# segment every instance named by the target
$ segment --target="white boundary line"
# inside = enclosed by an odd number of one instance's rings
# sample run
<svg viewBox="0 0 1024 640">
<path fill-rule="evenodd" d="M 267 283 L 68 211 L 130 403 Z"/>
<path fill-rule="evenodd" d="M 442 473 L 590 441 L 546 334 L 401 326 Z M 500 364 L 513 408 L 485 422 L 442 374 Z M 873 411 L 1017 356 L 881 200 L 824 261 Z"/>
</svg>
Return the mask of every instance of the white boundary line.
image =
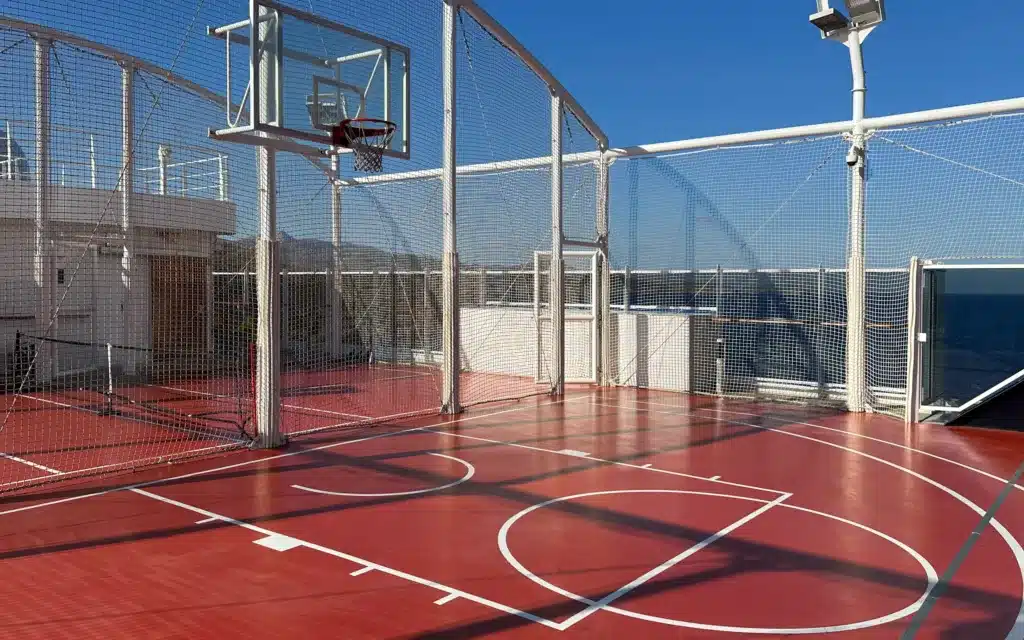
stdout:
<svg viewBox="0 0 1024 640">
<path fill-rule="evenodd" d="M 291 542 L 291 548 L 300 546 L 361 565 L 368 570 L 376 570 L 424 586 L 438 590 L 450 596 L 460 597 L 502 612 L 520 617 L 525 619 L 555 629 L 559 628 L 557 623 L 457 589 L 342 552 L 335 549 L 276 532 L 259 526 L 244 522 L 138 488 L 134 488 L 129 491 L 154 500 L 209 517 L 219 518 L 228 523 L 260 534 L 265 538 L 274 539 L 279 546 L 284 542 Z"/>
<path fill-rule="evenodd" d="M 16 463 L 22 464 L 35 469 L 40 470 L 50 475 L 63 475 L 62 473 L 54 469 L 45 466 L 11 454 L 0 452 L 0 457 Z M 37 476 L 40 477 L 48 477 L 46 476 Z"/>
<path fill-rule="evenodd" d="M 605 464 L 658 473 L 729 486 L 757 491 L 773 493 L 777 495 L 792 495 L 782 491 L 769 488 L 717 480 L 706 477 L 652 467 L 648 465 L 636 465 L 629 463 L 604 459 L 591 456 L 581 458 L 564 450 L 554 450 L 516 443 L 453 432 L 442 431 L 424 427 L 423 431 L 447 436 L 455 438 L 461 438 L 552 454 L 565 456 Z"/>
<path fill-rule="evenodd" d="M 855 432 L 808 422 L 794 421 L 780 417 L 749 412 L 722 409 L 718 408 L 705 408 L 699 407 L 689 411 L 677 405 L 644 400 L 643 404 L 627 405 L 598 405 L 601 406 L 643 410 L 645 405 L 649 405 L 672 408 L 677 408 L 676 412 L 654 412 L 676 415 L 690 415 L 697 416 L 692 411 L 700 411 L 713 413 L 738 415 L 763 418 L 794 425 L 801 425 L 838 433 L 843 435 L 876 442 L 926 456 L 964 469 L 984 476 L 1004 484 L 1008 482 L 1010 478 L 1003 478 L 972 466 L 917 448 L 912 447 L 887 440 Z M 1024 491 L 1024 486 L 1015 483 L 1015 489 Z"/>
<path fill-rule="evenodd" d="M 786 493 L 727 526 L 649 571 L 590 605 L 585 609 L 572 616 L 561 623 L 562 630 L 567 629 L 599 610 L 604 609 L 610 604 L 663 573 L 684 560 L 692 556 L 743 525 L 761 515 L 792 496 L 790 493 Z M 551 502 L 540 505 L 544 506 Z"/>
<path fill-rule="evenodd" d="M 908 468 L 876 456 L 825 440 L 776 428 L 746 422 L 718 418 L 719 422 L 755 428 L 821 444 L 861 456 L 903 472 L 937 488 L 961 503 L 981 517 L 985 517 L 986 511 L 969 499 L 952 489 L 930 478 Z M 1024 548 L 1000 521 L 992 517 L 989 523 L 1008 546 L 1017 563 L 1022 585 L 1022 595 L 1020 599 L 1020 607 L 1014 624 L 1005 640 L 1024 640 Z M 666 411 L 647 409 L 641 406 L 621 406 L 598 403 L 591 403 L 600 406 L 633 410 L 639 410 L 666 415 L 699 417 L 697 413 L 684 410 Z M 845 435 L 858 435 L 846 431 L 824 427 L 810 423 L 792 422 L 782 418 L 771 418 L 777 421 L 786 423 L 820 428 L 841 433 Z M 990 477 L 995 477 L 982 471 L 936 456 L 932 456 Z M 877 441 L 913 451 L 918 451 L 882 440 Z M 719 410 L 704 408 L 697 411 L 713 412 Z M 760 414 L 745 413 L 762 418 L 767 417 Z M 999 480 L 1005 484 L 1008 480 Z"/>
<path fill-rule="evenodd" d="M 317 494 L 347 497 L 395 497 L 422 494 L 441 491 L 461 484 L 471 479 L 475 473 L 475 467 L 468 462 L 459 458 L 434 452 L 430 452 L 426 454 L 454 461 L 463 465 L 467 470 L 463 477 L 456 480 L 440 486 L 423 489 L 402 492 L 384 493 L 344 493 L 317 489 L 295 484 L 291 485 L 293 488 Z"/>
<path fill-rule="evenodd" d="M 602 608 L 609 612 L 635 619 L 677 627 L 751 635 L 792 635 L 834 633 L 883 625 L 909 616 L 921 607 L 939 578 L 933 566 L 913 548 L 890 536 L 860 523 L 832 514 L 793 505 L 778 500 L 773 502 L 776 507 L 804 512 L 849 525 L 878 536 L 903 550 L 920 564 L 928 579 L 928 586 L 924 593 L 913 603 L 898 611 L 868 620 L 829 626 L 817 627 L 764 628 L 728 626 L 693 622 L 645 614 L 605 604 Z M 508 520 L 499 533 L 499 547 L 504 557 L 520 574 L 548 590 L 586 605 L 595 606 L 597 602 L 566 590 L 529 571 L 511 552 L 507 544 L 508 532 L 516 521 L 540 507 L 535 506 L 525 509 Z M 649 489 L 645 490 L 617 490 L 590 492 L 556 499 L 548 503 L 598 495 L 647 493 L 652 494 L 663 493 L 705 496 L 768 504 L 768 500 L 728 494 L 682 490 Z M 561 631 L 567 629 L 570 618 L 561 624 Z"/>
<path fill-rule="evenodd" d="M 367 441 L 436 428 L 452 424 L 451 419 L 422 427 L 414 427 L 392 432 L 380 433 L 356 439 L 341 441 L 266 457 L 257 458 L 219 467 L 201 470 L 181 475 L 87 493 L 0 511 L 1 516 L 47 507 L 118 492 L 159 485 L 263 463 Z M 499 415 L 536 409 L 536 406 L 529 405 L 469 416 L 457 419 L 457 424 L 479 420 Z M 576 403 L 589 399 L 589 395 L 574 398 L 551 401 L 550 405 Z"/>
</svg>

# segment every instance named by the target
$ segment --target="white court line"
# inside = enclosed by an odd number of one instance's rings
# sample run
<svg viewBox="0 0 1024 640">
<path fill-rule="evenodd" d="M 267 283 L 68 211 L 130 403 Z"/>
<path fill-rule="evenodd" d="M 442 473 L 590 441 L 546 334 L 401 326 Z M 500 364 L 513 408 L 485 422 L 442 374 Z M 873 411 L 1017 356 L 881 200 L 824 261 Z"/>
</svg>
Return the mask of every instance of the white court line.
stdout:
<svg viewBox="0 0 1024 640">
<path fill-rule="evenodd" d="M 265 538 L 286 539 L 296 547 L 301 546 L 328 555 L 344 559 L 350 562 L 363 565 L 365 572 L 375 570 L 458 597 L 483 605 L 510 615 L 514 615 L 535 623 L 541 624 L 550 628 L 559 629 L 557 623 L 511 607 L 411 574 L 376 563 L 324 546 L 291 536 L 287 536 L 250 523 L 244 522 L 138 488 L 132 488 L 132 492 L 161 502 L 210 517 L 216 517 L 233 525 L 262 534 Z M 258 539 L 257 543 L 264 542 Z"/>
<path fill-rule="evenodd" d="M 499 415 L 537 409 L 533 406 L 522 406 L 461 418 L 454 422 L 448 420 L 424 427 L 415 427 L 397 431 L 376 434 L 362 438 L 331 443 L 311 448 L 254 459 L 214 468 L 201 470 L 181 475 L 97 491 L 0 511 L 0 516 L 57 505 L 98 496 L 168 483 L 278 460 L 291 457 L 382 438 L 397 436 L 423 430 L 474 421 Z M 588 399 L 588 395 L 575 398 L 551 401 L 550 405 L 576 403 Z M 436 430 L 435 433 L 445 433 Z"/>
<path fill-rule="evenodd" d="M 564 453 L 564 450 L 554 450 L 533 446 L 470 435 L 461 433 L 442 431 L 424 426 L 423 431 L 453 437 L 486 442 L 494 444 L 530 450 L 559 455 L 567 455 L 571 457 L 579 457 L 574 455 Z M 606 464 L 648 471 L 707 482 L 707 477 L 655 468 L 648 465 L 642 466 L 629 463 L 588 456 L 585 460 Z M 773 493 L 779 495 L 788 495 L 784 491 L 763 487 L 723 481 L 717 481 L 720 484 L 757 491 Z"/>
<path fill-rule="evenodd" d="M 439 486 L 401 492 L 377 493 L 352 493 L 340 492 L 317 489 L 295 484 L 290 487 L 317 494 L 345 497 L 396 497 L 423 494 L 441 491 L 461 484 L 471 479 L 476 471 L 475 467 L 468 462 L 459 458 L 434 452 L 428 452 L 427 455 L 434 456 L 457 462 L 465 467 L 467 471 L 461 478 Z"/>
<path fill-rule="evenodd" d="M 201 398 L 210 398 L 218 400 L 235 401 L 236 397 L 227 395 L 173 387 L 157 385 L 151 387 L 166 390 L 197 395 Z M 340 417 L 349 417 L 367 420 L 374 418 L 357 414 L 352 414 L 302 406 L 282 403 L 282 407 L 286 408 L 325 414 Z"/>
<path fill-rule="evenodd" d="M 639 468 L 650 469 L 653 465 L 652 463 L 648 463 L 643 465 Z"/>
<path fill-rule="evenodd" d="M 275 534 L 254 541 L 254 543 L 263 547 L 280 552 L 288 551 L 303 545 L 301 541 L 290 536 Z"/>
<path fill-rule="evenodd" d="M 904 543 L 886 534 L 859 523 L 831 514 L 793 505 L 780 501 L 775 506 L 780 509 L 790 509 L 846 524 L 877 536 L 898 547 L 917 561 L 926 574 L 928 586 L 917 601 L 897 611 L 871 619 L 830 626 L 774 628 L 743 627 L 702 623 L 646 614 L 608 604 L 603 607 L 605 611 L 635 619 L 664 625 L 709 631 L 743 634 L 742 637 L 796 635 L 836 633 L 884 625 L 908 617 L 920 608 L 939 579 L 934 567 L 918 552 Z M 505 522 L 498 534 L 499 549 L 506 561 L 523 576 L 547 590 L 588 606 L 596 605 L 595 601 L 566 590 L 531 572 L 512 553 L 508 545 L 508 535 L 514 523 L 540 508 L 535 505 L 520 512 Z M 698 491 L 654 489 L 616 490 L 589 492 L 550 500 L 545 505 L 575 499 L 604 495 L 658 494 L 694 495 L 758 503 L 762 505 L 769 504 L 768 500 L 737 495 Z M 563 622 L 561 630 L 566 629 Z"/>
<path fill-rule="evenodd" d="M 985 517 L 986 511 L 972 501 L 949 487 L 906 467 L 873 455 L 818 438 L 781 429 L 735 420 L 727 420 L 719 418 L 718 421 L 723 423 L 750 427 L 808 441 L 814 442 L 864 457 L 905 473 L 935 487 L 953 498 L 981 517 Z M 1000 521 L 992 517 L 989 523 L 1010 549 L 1018 566 L 1022 585 L 1024 585 L 1024 548 Z M 1014 625 L 1005 639 L 1009 640 L 1024 640 L 1024 593 L 1019 603 L 1021 603 Z M 662 411 L 646 409 L 641 406 L 628 406 L 623 408 L 660 414 L 698 417 L 694 413 L 686 411 Z M 773 419 L 789 424 L 801 424 L 837 432 L 847 435 L 858 435 L 851 432 L 821 426 L 810 423 L 798 423 L 779 418 Z M 976 469 L 954 463 L 990 477 L 996 477 Z M 745 414 L 763 418 L 762 414 Z M 900 445 L 892 445 L 902 448 L 917 451 Z M 883 440 L 877 440 L 882 443 L 893 444 Z M 702 409 L 706 411 L 716 411 L 713 409 Z M 1004 484 L 1009 481 L 1000 479 Z"/>
<path fill-rule="evenodd" d="M 366 574 L 374 570 L 374 567 L 370 566 L 365 566 L 357 570 L 351 571 L 350 576 L 357 577 Z"/>
<path fill-rule="evenodd" d="M 202 524 L 207 524 L 213 522 L 215 522 L 221 520 L 217 517 L 210 517 L 208 518 L 202 519 L 195 522 L 195 524 L 199 525 Z"/>
<path fill-rule="evenodd" d="M 437 605 L 442 606 L 460 597 L 456 594 L 449 594 L 435 601 L 434 604 Z"/>
<path fill-rule="evenodd" d="M 1009 478 L 1003 478 L 977 468 L 919 449 L 894 442 L 850 431 L 807 422 L 797 422 L 769 415 L 762 415 L 761 417 L 781 422 L 811 427 L 843 434 L 845 436 L 851 436 L 876 442 L 916 453 L 951 464 L 998 481 L 1004 484 L 1008 482 Z M 724 413 L 736 415 L 758 416 L 759 414 L 744 412 L 721 410 L 715 410 Z M 1015 489 L 1024 491 L 1024 486 L 1015 483 Z"/>
<path fill-rule="evenodd" d="M 0 452 L 0 457 L 4 458 L 16 463 L 22 464 L 45 472 L 51 475 L 62 474 L 59 471 L 14 455 Z"/>
<path fill-rule="evenodd" d="M 876 442 L 916 453 L 954 465 L 997 481 L 1003 484 L 1007 483 L 1010 478 L 1003 478 L 972 466 L 920 449 L 851 431 L 808 422 L 795 421 L 770 415 L 714 408 L 697 408 L 693 411 L 701 411 L 764 418 L 787 424 L 802 425 L 839 433 L 845 436 L 850 436 Z M 665 403 L 660 403 L 644 400 L 644 404 L 667 407 L 674 407 L 678 406 Z M 637 404 L 633 405 L 618 406 L 618 408 L 644 409 L 643 405 Z M 673 415 L 697 415 L 686 411 L 682 414 L 674 412 L 653 411 Z M 1024 486 L 1016 484 L 1014 488 L 1024 491 Z M 601 405 L 611 407 L 614 405 Z"/>
<path fill-rule="evenodd" d="M 207 439 L 215 439 L 226 440 L 233 443 L 242 443 L 241 439 L 207 432 L 203 430 L 186 428 L 169 424 L 149 422 L 139 418 L 120 416 L 119 417 L 127 421 L 169 429 L 192 435 L 200 435 Z M 24 397 L 44 403 L 50 404 L 59 407 L 76 411 L 88 411 L 80 406 L 72 405 L 27 394 L 20 394 Z M 52 471 L 53 475 L 61 475 L 68 472 Z M 183 414 L 195 420 L 200 420 L 203 418 L 197 418 Z"/>
<path fill-rule="evenodd" d="M 577 450 L 569 449 L 561 449 L 563 450 L 557 451 L 557 453 L 565 455 L 583 458 L 586 458 L 590 456 L 590 454 L 586 452 Z"/>
<path fill-rule="evenodd" d="M 719 481 L 721 477 L 720 475 L 716 475 L 709 478 L 708 479 L 712 481 Z"/>
<path fill-rule="evenodd" d="M 564 631 L 594 613 L 622 597 L 695 554 L 747 523 L 788 499 L 793 494 L 787 493 L 766 504 L 742 518 L 734 522 L 649 571 L 590 605 L 586 608 L 562 622 L 560 630 Z"/>
</svg>

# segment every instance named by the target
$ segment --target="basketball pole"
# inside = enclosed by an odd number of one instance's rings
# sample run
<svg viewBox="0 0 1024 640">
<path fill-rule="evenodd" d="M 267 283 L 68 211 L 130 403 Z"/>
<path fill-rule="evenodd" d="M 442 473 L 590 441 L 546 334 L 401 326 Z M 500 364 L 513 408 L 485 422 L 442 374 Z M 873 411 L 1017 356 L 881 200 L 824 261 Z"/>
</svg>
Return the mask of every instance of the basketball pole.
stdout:
<svg viewBox="0 0 1024 640">
<path fill-rule="evenodd" d="M 864 121 L 866 100 L 866 85 L 862 49 L 862 35 L 860 30 L 851 27 L 847 34 L 853 80 L 853 138 L 850 152 L 852 158 L 855 153 L 855 163 L 850 166 L 849 252 L 847 270 L 847 360 L 846 367 L 847 389 L 847 407 L 850 412 L 861 412 L 865 411 L 866 389 L 866 319 L 865 244 L 864 240 L 865 222 L 865 202 L 866 158 Z"/>
<path fill-rule="evenodd" d="M 449 414 L 457 414 L 461 412 L 459 376 L 461 367 L 460 344 L 459 290 L 458 286 L 459 260 L 457 249 L 456 172 L 456 24 L 458 9 L 457 0 L 445 0 L 443 10 L 443 90 L 444 94 L 442 188 L 443 239 L 443 270 L 442 277 L 443 301 L 442 324 L 442 347 L 443 351 L 442 412 Z"/>
<path fill-rule="evenodd" d="M 271 448 L 284 444 L 280 426 L 280 322 L 281 308 L 279 250 L 277 236 L 276 185 L 276 151 L 267 144 L 256 147 L 259 194 L 259 235 L 256 247 L 257 304 L 256 369 L 255 375 L 257 448 Z M 250 95 L 250 114 L 255 122 L 277 123 L 280 117 L 277 85 L 279 81 L 280 49 L 279 22 L 266 20 L 258 20 L 260 12 L 269 11 L 250 0 L 250 15 L 253 34 L 250 59 L 250 77 L 253 86 Z M 265 50 L 258 45 L 263 42 L 267 43 Z"/>
</svg>

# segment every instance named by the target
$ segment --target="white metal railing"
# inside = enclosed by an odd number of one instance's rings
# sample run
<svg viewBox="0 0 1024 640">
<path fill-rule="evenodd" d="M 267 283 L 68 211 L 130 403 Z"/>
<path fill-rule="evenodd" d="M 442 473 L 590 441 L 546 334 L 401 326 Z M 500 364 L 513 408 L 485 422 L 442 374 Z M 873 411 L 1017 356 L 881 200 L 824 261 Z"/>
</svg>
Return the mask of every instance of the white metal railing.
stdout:
<svg viewBox="0 0 1024 640">
<path fill-rule="evenodd" d="M 190 145 L 178 145 L 174 147 L 196 157 L 178 162 L 169 162 L 172 147 L 141 139 L 135 146 L 150 144 L 158 147 L 158 165 L 139 169 L 143 176 L 144 192 L 165 195 L 209 197 L 223 201 L 229 199 L 229 180 L 227 156 L 218 150 Z M 120 160 L 120 143 L 115 135 L 55 124 L 50 124 L 50 131 L 61 134 L 62 143 L 54 151 L 63 151 L 65 157 L 51 155 L 52 181 L 62 187 L 119 188 L 123 166 Z M 36 126 L 34 121 L 9 119 L 3 125 L 2 154 L 0 158 L 0 179 L 12 180 L 32 177 L 28 155 L 17 152 L 16 143 L 19 138 L 34 143 Z M 110 147 L 106 153 L 102 151 L 103 146 Z M 118 161 L 104 160 L 108 156 Z M 151 189 L 154 184 L 159 188 Z"/>
<path fill-rule="evenodd" d="M 212 154 L 207 156 L 189 160 L 171 162 L 172 150 L 170 146 L 160 145 L 158 149 L 158 165 L 149 167 L 144 167 L 139 170 L 143 176 L 144 192 L 162 195 L 176 195 L 187 197 L 191 194 L 203 194 L 211 192 L 215 194 L 214 199 L 225 201 L 229 199 L 228 167 L 227 156 L 222 153 L 191 146 L 178 147 L 191 151 Z"/>
</svg>

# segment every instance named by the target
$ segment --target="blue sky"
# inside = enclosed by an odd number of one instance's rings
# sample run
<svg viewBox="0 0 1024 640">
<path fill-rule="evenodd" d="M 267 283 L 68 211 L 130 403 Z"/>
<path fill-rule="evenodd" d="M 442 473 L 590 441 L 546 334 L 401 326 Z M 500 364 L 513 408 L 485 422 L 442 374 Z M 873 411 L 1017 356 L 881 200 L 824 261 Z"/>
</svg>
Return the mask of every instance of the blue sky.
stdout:
<svg viewBox="0 0 1024 640">
<path fill-rule="evenodd" d="M 807 18 L 814 10 L 814 0 L 620 2 L 616 0 L 477 0 L 543 61 L 602 125 L 616 146 L 845 119 L 850 115 L 850 78 L 848 50 L 840 44 L 822 40 Z M 993 18 L 1019 16 L 1020 2 L 993 0 L 973 4 L 949 0 L 890 0 L 887 4 L 888 20 L 865 42 L 869 115 L 881 115 L 1024 95 L 1024 43 L 1015 20 Z"/>
<path fill-rule="evenodd" d="M 755 2 L 683 2 L 666 0 L 629 4 L 607 0 L 478 0 L 560 78 L 619 146 L 845 119 L 850 115 L 849 52 L 839 43 L 822 41 L 808 19 L 814 0 Z M 697 215 L 701 265 L 734 262 L 747 267 L 780 265 L 802 251 L 797 267 L 841 264 L 845 250 L 845 148 L 837 137 L 836 144 L 729 150 L 647 164 L 640 176 L 638 266 L 679 266 L 680 212 L 691 198 L 712 199 L 715 207 Z M 928 131 L 887 132 L 871 141 L 871 173 L 868 185 L 868 253 L 872 266 L 905 266 L 910 257 L 1024 257 L 1024 145 L 1024 116 Z M 889 20 L 866 41 L 870 116 L 1024 95 L 1017 61 L 1024 59 L 1024 47 L 1009 20 L 987 20 L 991 15 L 1015 15 L 1009 0 L 993 0 L 960 16 L 953 1 L 889 0 Z M 151 12 L 143 0 L 98 0 L 87 14 L 68 11 L 70 0 L 8 0 L 4 12 L 72 31 L 159 63 L 217 91 L 223 90 L 222 44 L 202 34 L 206 24 L 224 24 L 245 14 L 241 0 L 165 0 L 167 12 L 189 18 L 170 22 Z M 474 71 L 460 41 L 460 162 L 541 156 L 547 151 L 548 93 L 538 80 L 487 37 L 474 37 Z M 432 168 L 440 164 L 439 9 L 428 2 L 388 5 L 408 8 L 408 15 L 379 15 L 350 0 L 311 0 L 324 15 L 408 43 L 414 50 L 414 160 L 389 164 L 389 170 Z M 461 250 L 490 251 L 494 219 L 509 223 L 525 252 L 544 245 L 547 229 L 545 197 L 497 180 L 490 193 L 465 189 L 464 231 L 477 219 L 480 233 L 464 233 Z M 117 68 L 85 60 L 72 99 L 57 81 L 55 118 L 110 131 L 117 141 Z M 174 92 L 164 96 L 146 138 L 208 146 L 206 127 L 223 123 L 223 115 Z M 232 195 L 243 209 L 239 229 L 252 231 L 254 182 L 249 149 L 232 149 Z M 280 186 L 304 194 L 319 192 L 324 178 L 295 157 L 279 162 Z M 281 225 L 292 235 L 323 234 L 323 225 L 308 216 L 308 196 L 289 212 L 292 193 L 281 193 Z M 627 241 L 631 197 L 621 164 L 612 183 L 612 237 Z M 25 70 L 7 74 L 30 97 L 31 48 L 27 44 L 8 56 L 21 59 Z M 419 219 L 438 208 L 395 202 L 391 214 Z M 136 115 L 143 120 L 153 107 L 142 93 Z M 757 255 L 744 257 L 737 233 Z M 612 247 L 619 265 L 628 247 Z M 245 82 L 234 83 L 238 99 Z M 420 234 L 436 244 L 438 234 Z"/>
</svg>

